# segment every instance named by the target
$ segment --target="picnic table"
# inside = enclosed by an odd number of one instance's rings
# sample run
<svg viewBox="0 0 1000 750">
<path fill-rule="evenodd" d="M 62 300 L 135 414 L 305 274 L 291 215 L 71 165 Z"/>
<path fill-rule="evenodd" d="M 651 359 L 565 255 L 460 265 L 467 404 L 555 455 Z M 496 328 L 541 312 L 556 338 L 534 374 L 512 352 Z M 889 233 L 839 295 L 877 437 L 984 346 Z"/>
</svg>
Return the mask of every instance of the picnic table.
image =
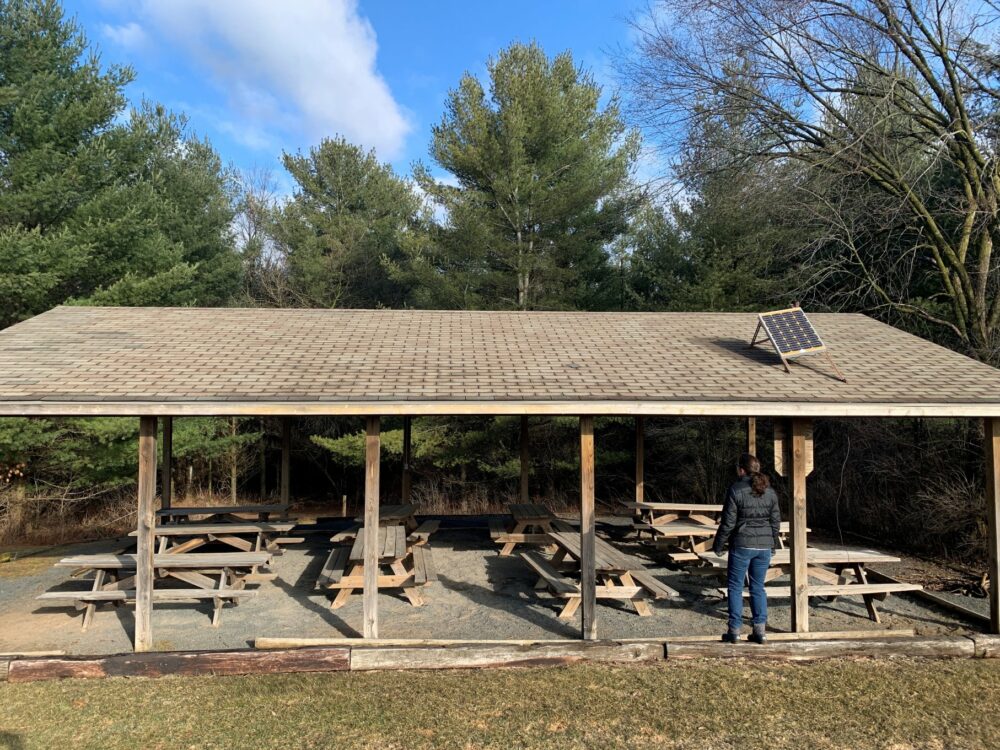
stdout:
<svg viewBox="0 0 1000 750">
<path fill-rule="evenodd" d="M 211 599 L 214 604 L 212 627 L 218 627 L 223 604 L 228 601 L 235 603 L 241 598 L 257 595 L 255 591 L 245 591 L 249 573 L 271 562 L 271 554 L 267 552 L 226 552 L 222 553 L 153 554 L 153 566 L 158 579 L 171 578 L 188 584 L 188 588 L 154 589 L 152 593 L 153 602 Z M 93 617 L 96 606 L 102 603 L 121 604 L 135 600 L 135 575 L 137 554 L 86 554 L 67 557 L 55 563 L 55 567 L 74 568 L 72 577 L 77 578 L 94 573 L 91 590 L 45 592 L 37 599 L 73 601 L 78 609 L 84 609 L 83 630 L 87 629 Z"/>
<path fill-rule="evenodd" d="M 677 502 L 644 502 L 625 502 L 624 506 L 633 510 L 637 522 L 654 526 L 665 524 L 676 521 L 683 521 L 710 525 L 718 523 L 718 516 L 723 510 L 723 504 L 712 504 Z"/>
<path fill-rule="evenodd" d="M 165 523 L 173 522 L 178 523 L 191 522 L 193 516 L 208 516 L 201 522 L 229 522 L 240 523 L 246 521 L 242 516 L 256 516 L 257 521 L 268 521 L 272 515 L 283 518 L 287 515 L 290 504 L 259 504 L 255 505 L 207 506 L 182 507 L 178 506 L 156 510 L 156 519 L 168 519 Z"/>
<path fill-rule="evenodd" d="M 281 544 L 294 543 L 302 541 L 301 537 L 292 537 L 282 536 L 296 526 L 294 521 L 242 521 L 238 522 L 192 523 L 157 525 L 152 532 L 159 539 L 157 552 L 167 554 L 184 554 L 214 541 L 244 552 L 267 551 L 273 554 L 282 554 Z M 130 536 L 137 536 L 139 532 L 133 531 Z"/>
<path fill-rule="evenodd" d="M 502 518 L 490 518 L 490 534 L 494 542 L 503 546 L 499 553 L 500 556 L 509 556 L 518 544 L 550 546 L 552 541 L 549 535 L 553 532 L 572 530 L 568 524 L 557 519 L 544 505 L 531 503 L 518 503 L 509 505 L 512 522 Z"/>
<path fill-rule="evenodd" d="M 900 558 L 871 550 L 828 549 L 807 548 L 807 576 L 822 582 L 818 585 L 808 584 L 807 595 L 811 597 L 826 597 L 831 601 L 840 596 L 862 596 L 870 619 L 877 623 L 881 620 L 874 602 L 883 600 L 892 593 L 921 590 L 922 586 L 918 584 L 888 582 L 870 583 L 865 568 L 869 563 L 900 563 Z M 765 578 L 765 583 L 791 573 L 791 550 L 779 549 L 772 554 L 771 565 Z M 698 554 L 702 560 L 721 573 L 726 569 L 728 562 L 728 552 L 716 556 L 712 551 Z M 766 586 L 767 597 L 787 598 L 792 596 L 791 586 Z"/>
<path fill-rule="evenodd" d="M 599 537 L 595 537 L 595 568 L 597 576 L 596 598 L 630 601 L 640 616 L 650 616 L 652 612 L 648 599 L 662 599 L 676 596 L 677 592 L 654 577 L 637 561 Z M 535 590 L 548 589 L 552 594 L 568 600 L 558 615 L 559 619 L 572 619 L 582 600 L 579 582 L 566 576 L 567 572 L 579 574 L 579 561 L 581 557 L 580 536 L 577 531 L 557 531 L 550 532 L 550 539 L 556 546 L 556 551 L 551 560 L 546 560 L 539 552 L 527 551 L 519 553 L 523 560 L 539 575 Z"/>
<path fill-rule="evenodd" d="M 421 606 L 424 602 L 417 588 L 430 584 L 437 579 L 431 556 L 430 548 L 423 540 L 408 538 L 406 528 L 402 525 L 378 527 L 378 564 L 380 569 L 377 578 L 377 589 L 398 589 L 415 606 Z M 366 534 L 364 527 L 357 529 L 352 543 L 334 547 L 327 559 L 316 583 L 316 588 L 338 591 L 330 606 L 334 609 L 344 606 L 354 591 L 364 589 L 364 550 Z"/>
<path fill-rule="evenodd" d="M 656 537 L 655 542 L 659 545 L 666 544 L 680 547 L 686 552 L 697 554 L 710 549 L 719 528 L 719 524 L 708 524 L 679 521 L 673 521 L 658 525 L 636 524 L 636 528 L 649 531 Z M 779 529 L 779 547 L 784 550 L 784 539 L 790 531 L 790 526 L 788 522 L 781 522 Z"/>
</svg>

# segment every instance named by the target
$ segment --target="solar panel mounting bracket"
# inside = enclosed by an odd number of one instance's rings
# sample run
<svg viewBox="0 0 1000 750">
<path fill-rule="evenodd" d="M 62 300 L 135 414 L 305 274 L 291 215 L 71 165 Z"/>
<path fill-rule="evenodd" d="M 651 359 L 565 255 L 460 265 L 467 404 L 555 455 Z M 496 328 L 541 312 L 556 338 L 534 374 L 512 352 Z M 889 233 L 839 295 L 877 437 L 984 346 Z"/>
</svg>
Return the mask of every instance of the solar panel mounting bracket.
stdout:
<svg viewBox="0 0 1000 750">
<path fill-rule="evenodd" d="M 759 343 L 770 342 L 774 350 L 778 355 L 786 372 L 791 373 L 789 360 L 806 355 L 823 353 L 840 381 L 846 383 L 847 379 L 837 365 L 825 344 L 813 327 L 801 307 L 796 306 L 786 309 L 758 314 L 757 326 L 748 348 L 753 348 Z M 757 340 L 763 330 L 764 336 L 760 341 Z"/>
</svg>

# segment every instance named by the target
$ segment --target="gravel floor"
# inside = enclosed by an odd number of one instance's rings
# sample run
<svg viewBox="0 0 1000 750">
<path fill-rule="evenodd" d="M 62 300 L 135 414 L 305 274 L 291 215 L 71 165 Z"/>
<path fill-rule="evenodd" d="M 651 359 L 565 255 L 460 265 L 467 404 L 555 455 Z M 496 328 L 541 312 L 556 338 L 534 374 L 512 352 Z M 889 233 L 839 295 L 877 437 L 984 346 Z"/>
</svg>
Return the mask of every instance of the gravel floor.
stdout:
<svg viewBox="0 0 1000 750">
<path fill-rule="evenodd" d="M 520 557 L 500 558 L 483 524 L 465 518 L 445 524 L 430 540 L 439 580 L 422 590 L 427 604 L 415 608 L 400 596 L 385 593 L 379 598 L 380 636 L 388 638 L 516 639 L 579 638 L 580 616 L 567 623 L 556 618 L 562 603 L 532 589 L 535 579 Z M 289 547 L 272 565 L 278 579 L 258 586 L 258 596 L 225 608 L 219 628 L 211 628 L 211 604 L 161 604 L 155 608 L 153 622 L 155 647 L 161 650 L 233 648 L 244 647 L 260 636 L 330 637 L 357 636 L 363 615 L 359 594 L 338 610 L 329 609 L 330 597 L 312 588 L 329 550 L 329 529 L 306 535 L 307 543 Z M 133 614 L 131 608 L 101 607 L 87 633 L 80 630 L 81 614 L 70 606 L 54 606 L 34 599 L 43 591 L 86 587 L 83 582 L 69 580 L 68 570 L 51 567 L 53 562 L 66 554 L 120 551 L 129 544 L 126 538 L 103 542 L 55 548 L 0 565 L 0 652 L 59 650 L 78 654 L 123 652 L 131 649 Z M 607 522 L 601 524 L 602 535 L 643 562 L 655 576 L 681 593 L 677 600 L 653 602 L 653 617 L 639 617 L 629 604 L 598 604 L 599 638 L 631 638 L 720 633 L 724 629 L 725 609 L 722 599 L 703 592 L 715 579 L 665 568 L 658 554 L 629 541 L 624 529 Z M 810 617 L 810 630 L 821 631 L 882 628 L 913 628 L 923 634 L 956 633 L 967 628 L 969 624 L 930 604 L 904 595 L 891 597 L 879 605 L 883 621 L 879 626 L 868 619 L 861 598 L 841 598 L 831 603 L 813 599 Z M 771 603 L 770 624 L 776 629 L 790 628 L 788 600 L 776 600 Z M 963 597 L 965 603 L 985 609 L 984 601 Z M 880 567 L 891 576 L 894 565 Z"/>
</svg>

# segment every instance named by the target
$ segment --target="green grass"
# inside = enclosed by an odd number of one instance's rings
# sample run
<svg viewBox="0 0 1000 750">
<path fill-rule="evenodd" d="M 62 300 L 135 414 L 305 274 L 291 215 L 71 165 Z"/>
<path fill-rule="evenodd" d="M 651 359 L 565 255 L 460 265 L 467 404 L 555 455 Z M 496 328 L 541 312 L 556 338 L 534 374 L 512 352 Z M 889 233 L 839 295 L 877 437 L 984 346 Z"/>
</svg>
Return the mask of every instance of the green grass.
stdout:
<svg viewBox="0 0 1000 750">
<path fill-rule="evenodd" d="M 0 685 L 0 747 L 20 748 L 232 748 L 601 748 L 816 748 L 892 748 L 1000 748 L 1000 661 L 877 661 L 828 661 L 806 665 L 706 662 L 637 667 L 583 666 L 555 669 L 426 672 L 381 672 L 212 678 L 118 679 Z"/>
</svg>

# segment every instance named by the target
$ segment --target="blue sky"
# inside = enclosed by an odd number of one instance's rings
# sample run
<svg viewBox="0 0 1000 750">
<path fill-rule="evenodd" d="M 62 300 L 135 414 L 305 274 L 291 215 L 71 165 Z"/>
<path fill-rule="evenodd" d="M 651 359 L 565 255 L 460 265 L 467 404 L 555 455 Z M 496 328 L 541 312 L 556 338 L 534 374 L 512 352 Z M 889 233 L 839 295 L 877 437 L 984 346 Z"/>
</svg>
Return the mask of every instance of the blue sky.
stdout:
<svg viewBox="0 0 1000 750">
<path fill-rule="evenodd" d="M 611 60 L 617 47 L 629 44 L 628 16 L 646 5 L 642 0 L 607 2 L 596 0 L 506 0 L 502 2 L 373 0 L 358 3 L 351 0 L 64 0 L 67 15 L 75 15 L 106 61 L 131 64 L 138 77 L 127 93 L 135 103 L 145 97 L 187 114 L 193 131 L 210 139 L 225 161 L 242 168 L 263 167 L 274 170 L 281 193 L 290 189 L 279 162 L 281 151 L 305 150 L 325 136 L 342 135 L 351 141 L 375 148 L 380 158 L 407 175 L 414 160 L 426 160 L 431 127 L 440 119 L 446 94 L 466 71 L 483 76 L 486 60 L 511 42 L 537 40 L 549 54 L 567 49 L 610 90 L 615 86 Z"/>
</svg>

